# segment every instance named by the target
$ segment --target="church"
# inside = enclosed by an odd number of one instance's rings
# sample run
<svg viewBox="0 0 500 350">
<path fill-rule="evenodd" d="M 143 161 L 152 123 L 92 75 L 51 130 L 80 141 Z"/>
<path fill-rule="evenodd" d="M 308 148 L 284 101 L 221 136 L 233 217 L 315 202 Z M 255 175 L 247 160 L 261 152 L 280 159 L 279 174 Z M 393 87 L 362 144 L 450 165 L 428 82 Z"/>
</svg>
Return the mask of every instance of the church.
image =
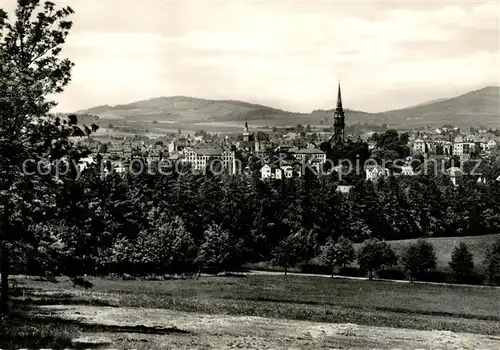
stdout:
<svg viewBox="0 0 500 350">
<path fill-rule="evenodd" d="M 345 114 L 343 109 L 341 93 L 340 81 L 338 87 L 337 102 L 335 110 L 334 108 L 333 119 L 334 119 L 333 130 L 334 132 L 329 141 L 335 145 L 339 145 L 344 143 L 345 137 Z"/>
</svg>

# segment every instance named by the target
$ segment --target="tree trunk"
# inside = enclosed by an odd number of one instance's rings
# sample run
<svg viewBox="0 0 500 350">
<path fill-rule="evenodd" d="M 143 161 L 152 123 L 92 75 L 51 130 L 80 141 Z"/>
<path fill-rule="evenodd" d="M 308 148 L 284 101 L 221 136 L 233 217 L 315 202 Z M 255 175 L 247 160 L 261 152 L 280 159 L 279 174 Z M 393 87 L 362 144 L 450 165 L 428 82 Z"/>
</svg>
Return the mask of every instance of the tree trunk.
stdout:
<svg viewBox="0 0 500 350">
<path fill-rule="evenodd" d="M 8 281 L 10 269 L 9 259 L 7 246 L 5 240 L 2 240 L 0 250 L 0 264 L 1 284 L 0 307 L 0 314 L 5 314 L 8 312 L 9 292 L 9 285 Z"/>
<path fill-rule="evenodd" d="M 369 280 L 373 280 L 373 272 L 371 269 L 369 272 Z"/>
<path fill-rule="evenodd" d="M 335 267 L 336 266 L 332 265 L 331 272 L 331 278 L 334 278 L 334 271 Z"/>
<path fill-rule="evenodd" d="M 286 277 L 287 273 L 287 269 L 285 266 L 284 270 L 284 274 Z"/>
</svg>

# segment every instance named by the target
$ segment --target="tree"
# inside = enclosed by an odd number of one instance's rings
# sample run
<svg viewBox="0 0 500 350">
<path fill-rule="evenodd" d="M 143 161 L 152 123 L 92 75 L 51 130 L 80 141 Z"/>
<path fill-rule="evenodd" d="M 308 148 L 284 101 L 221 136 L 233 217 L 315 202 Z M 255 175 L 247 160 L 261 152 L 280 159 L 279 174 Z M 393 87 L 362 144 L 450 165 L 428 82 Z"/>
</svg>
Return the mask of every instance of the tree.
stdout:
<svg viewBox="0 0 500 350">
<path fill-rule="evenodd" d="M 370 239 L 365 241 L 359 250 L 357 256 L 358 263 L 362 271 L 369 271 L 369 280 L 373 280 L 373 272 L 383 267 L 389 267 L 397 264 L 397 256 L 387 242 L 376 239 Z"/>
<path fill-rule="evenodd" d="M 300 247 L 298 253 L 298 259 L 304 259 L 307 267 L 309 262 L 318 252 L 318 236 L 314 228 L 309 230 L 300 229 L 297 235 L 297 243 Z"/>
<path fill-rule="evenodd" d="M 322 262 L 326 265 L 330 267 L 331 271 L 331 275 L 333 279 L 334 273 L 334 268 L 337 266 L 345 266 L 351 263 L 355 258 L 355 252 L 354 247 L 351 241 L 344 236 L 340 236 L 336 242 L 330 237 L 328 237 L 326 243 L 323 247 L 321 257 Z"/>
<path fill-rule="evenodd" d="M 197 260 L 200 266 L 205 268 L 212 272 L 216 275 L 223 271 L 228 271 L 229 268 L 233 267 L 232 264 L 239 252 L 239 246 L 231 238 L 228 231 L 223 229 L 217 224 L 210 224 L 204 232 L 204 241 L 200 247 Z"/>
<path fill-rule="evenodd" d="M 142 271 L 155 272 L 159 274 L 179 274 L 187 272 L 191 272 L 196 256 L 196 251 L 194 241 L 190 233 L 186 231 L 184 224 L 181 218 L 177 216 L 171 220 L 141 232 L 137 243 L 138 253 L 145 267 Z"/>
<path fill-rule="evenodd" d="M 279 266 L 283 267 L 285 276 L 287 275 L 288 269 L 296 264 L 299 258 L 300 244 L 299 238 L 296 234 L 292 234 L 287 237 L 281 241 L 273 251 L 273 263 Z"/>
<path fill-rule="evenodd" d="M 450 268 L 454 271 L 456 281 L 460 283 L 461 282 L 466 282 L 468 278 L 472 273 L 474 268 L 473 257 L 472 253 L 469 251 L 468 247 L 464 242 L 460 242 L 454 249 L 451 256 L 451 260 L 449 263 Z"/>
<path fill-rule="evenodd" d="M 433 245 L 430 243 L 420 238 L 417 242 L 409 244 L 405 249 L 401 259 L 404 267 L 406 271 L 410 273 L 410 281 L 412 282 L 416 279 L 422 276 L 423 273 L 436 268 L 437 264 L 437 260 Z"/>
<path fill-rule="evenodd" d="M 61 185 L 61 179 L 55 177 L 53 171 L 46 177 L 35 172 L 29 177 L 23 167 L 26 160 L 40 161 L 44 160 L 49 170 L 54 168 L 56 161 L 68 156 L 73 159 L 81 157 L 84 153 L 77 155 L 69 136 L 85 136 L 96 130 L 97 126 L 78 128 L 76 116 L 70 116 L 69 120 L 63 120 L 48 113 L 58 103 L 48 100 L 48 97 L 61 92 L 70 81 L 73 62 L 58 57 L 73 23 L 66 18 L 74 13 L 70 7 L 56 8 L 55 3 L 47 2 L 41 8 L 39 0 L 19 0 L 15 12 L 15 22 L 10 24 L 6 12 L 0 9 L 0 189 L 0 253 L 1 291 L 0 312 L 6 312 L 8 308 L 9 288 L 8 280 L 10 265 L 9 253 L 14 246 L 22 241 L 24 235 L 20 234 L 31 214 L 31 208 L 41 207 L 40 201 L 51 201 L 55 198 L 51 194 L 53 188 Z"/>
<path fill-rule="evenodd" d="M 484 261 L 483 263 L 489 284 L 492 286 L 495 284 L 499 274 L 500 274 L 500 239 L 498 239 L 487 249 Z"/>
</svg>

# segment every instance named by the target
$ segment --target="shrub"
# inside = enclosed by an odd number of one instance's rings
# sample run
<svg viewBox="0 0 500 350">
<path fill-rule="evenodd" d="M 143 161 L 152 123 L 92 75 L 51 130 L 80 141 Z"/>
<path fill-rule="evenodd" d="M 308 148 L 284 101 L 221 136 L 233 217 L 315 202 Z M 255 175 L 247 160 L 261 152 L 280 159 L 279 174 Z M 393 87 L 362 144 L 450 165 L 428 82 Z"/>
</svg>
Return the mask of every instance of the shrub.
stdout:
<svg viewBox="0 0 500 350">
<path fill-rule="evenodd" d="M 353 277 L 362 277 L 364 276 L 364 272 L 359 269 L 360 268 L 352 267 L 341 267 L 338 272 L 338 275 L 342 276 Z"/>
<path fill-rule="evenodd" d="M 388 268 L 390 269 L 385 269 L 377 271 L 377 277 L 381 279 L 398 280 L 405 280 L 406 278 L 404 271 L 401 270 L 397 268 Z"/>
</svg>

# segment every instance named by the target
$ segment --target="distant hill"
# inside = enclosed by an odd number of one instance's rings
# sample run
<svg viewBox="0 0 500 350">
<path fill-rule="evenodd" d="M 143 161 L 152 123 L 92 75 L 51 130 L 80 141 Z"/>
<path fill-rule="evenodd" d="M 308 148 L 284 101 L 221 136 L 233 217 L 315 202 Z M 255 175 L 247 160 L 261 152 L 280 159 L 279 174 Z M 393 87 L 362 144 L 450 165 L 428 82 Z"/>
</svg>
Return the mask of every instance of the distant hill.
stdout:
<svg viewBox="0 0 500 350">
<path fill-rule="evenodd" d="M 445 124 L 449 124 L 461 126 L 482 125 L 489 127 L 500 127 L 500 87 L 492 86 L 469 92 L 455 97 L 425 103 L 412 107 L 380 113 L 376 114 L 382 119 L 388 120 L 389 124 L 394 125 L 423 126 L 441 126 Z"/>
<path fill-rule="evenodd" d="M 333 110 L 316 110 L 310 113 L 299 113 L 281 110 L 268 106 L 233 100 L 213 100 L 182 96 L 162 97 L 115 106 L 104 105 L 77 112 L 79 114 L 93 114 L 98 115 L 101 121 L 108 119 L 120 119 L 125 122 L 146 122 L 194 124 L 199 123 L 219 123 L 251 121 L 255 124 L 264 124 L 270 126 L 305 124 L 317 125 L 321 124 L 330 125 L 332 121 Z M 369 113 L 346 109 L 346 119 L 348 124 L 361 123 L 381 124 L 386 123 L 392 127 L 404 127 L 441 126 L 445 124 L 451 124 L 459 126 L 482 125 L 489 127 L 500 127 L 500 87 L 488 87 L 451 98 L 427 102 L 411 107 L 379 113 Z"/>
</svg>

